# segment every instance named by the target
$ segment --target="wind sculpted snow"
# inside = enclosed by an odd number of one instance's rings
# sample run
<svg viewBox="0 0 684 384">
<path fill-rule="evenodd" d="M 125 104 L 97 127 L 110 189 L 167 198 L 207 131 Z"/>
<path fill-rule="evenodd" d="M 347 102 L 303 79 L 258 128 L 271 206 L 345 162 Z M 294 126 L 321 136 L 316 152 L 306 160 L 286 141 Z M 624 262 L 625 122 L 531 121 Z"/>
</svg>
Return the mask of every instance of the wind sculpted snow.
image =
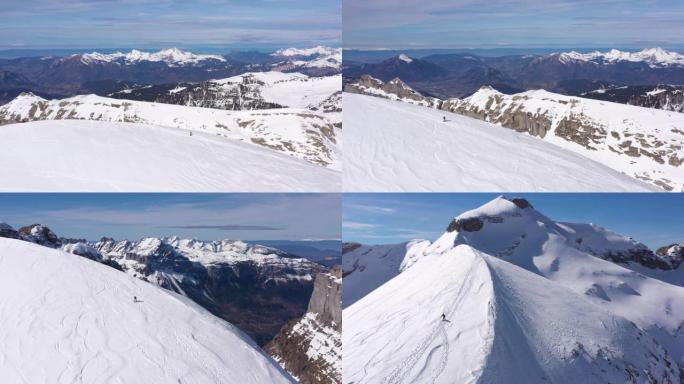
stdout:
<svg viewBox="0 0 684 384">
<path fill-rule="evenodd" d="M 657 187 L 646 184 L 580 155 L 532 137 L 525 136 L 511 130 L 455 114 L 368 96 L 344 93 L 343 104 L 346 118 L 344 131 L 345 149 L 345 161 L 343 165 L 344 190 L 349 192 L 392 191 L 473 191 L 536 191 L 540 192 L 563 191 L 656 191 Z M 442 122 L 445 115 L 448 121 Z"/>
<path fill-rule="evenodd" d="M 230 324 L 215 317 L 191 301 L 88 259 L 18 240 L 1 238 L 0 243 L 0 336 L 3 346 L 0 352 L 0 368 L 3 383 L 108 383 L 116 382 L 137 383 L 240 383 L 267 384 L 296 382 L 247 336 Z"/>
<path fill-rule="evenodd" d="M 168 192 L 176 191 L 191 192 L 233 191 L 238 192 L 339 191 L 341 187 L 340 173 L 275 151 L 211 134 L 197 132 L 192 135 L 186 130 L 138 124 L 67 120 L 55 121 L 40 121 L 3 126 L 0 130 L 0 177 L 3 181 L 0 187 L 1 191 L 66 191 L 109 192 L 113 191 L 132 192 L 145 191 Z"/>
</svg>

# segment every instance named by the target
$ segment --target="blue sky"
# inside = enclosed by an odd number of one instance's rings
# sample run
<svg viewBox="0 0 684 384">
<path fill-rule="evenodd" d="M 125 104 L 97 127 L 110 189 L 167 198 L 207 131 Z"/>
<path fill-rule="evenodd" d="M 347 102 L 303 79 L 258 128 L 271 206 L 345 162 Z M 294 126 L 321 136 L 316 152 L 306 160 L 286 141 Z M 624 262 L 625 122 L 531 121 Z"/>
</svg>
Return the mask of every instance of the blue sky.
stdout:
<svg viewBox="0 0 684 384">
<path fill-rule="evenodd" d="M 656 248 L 676 242 L 684 243 L 684 194 L 645 194 L 510 194 L 509 197 L 526 197 L 539 212 L 557 221 L 594 223 L 624 235 L 630 236 L 652 248 Z M 451 219 L 463 212 L 478 207 L 500 194 L 419 194 L 344 194 L 343 199 L 343 240 L 372 244 L 396 243 L 418 238 L 434 240 L 444 232 Z"/>
<path fill-rule="evenodd" d="M 299 47 L 323 44 L 339 46 L 341 42 L 341 0 L 3 0 L 0 6 L 0 49 L 63 48 L 161 48 L 174 46 L 184 48 L 247 48 L 269 49 L 273 47 L 295 46 Z"/>
<path fill-rule="evenodd" d="M 639 48 L 655 46 L 676 48 L 684 46 L 684 1 L 671 0 L 431 0 L 345 0 L 343 8 L 343 39 L 345 48 L 375 49 L 446 48 L 548 47 L 573 48 Z"/>
<path fill-rule="evenodd" d="M 207 240 L 232 239 L 255 240 L 339 239 L 341 207 L 339 194 L 254 194 L 0 194 L 0 222 L 6 222 L 15 228 L 36 223 L 46 224 L 59 236 L 97 240 L 103 236 L 133 240 L 149 236 L 177 236 Z"/>
</svg>

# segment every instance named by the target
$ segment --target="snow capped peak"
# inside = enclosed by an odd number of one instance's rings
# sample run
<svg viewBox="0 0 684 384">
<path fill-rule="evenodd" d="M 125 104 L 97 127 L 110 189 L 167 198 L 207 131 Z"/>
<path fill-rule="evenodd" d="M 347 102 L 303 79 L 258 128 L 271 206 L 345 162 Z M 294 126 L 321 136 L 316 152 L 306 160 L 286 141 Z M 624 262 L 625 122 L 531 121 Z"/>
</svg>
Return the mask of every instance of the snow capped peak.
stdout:
<svg viewBox="0 0 684 384">
<path fill-rule="evenodd" d="M 409 63 L 413 62 L 413 59 L 403 53 L 398 56 L 398 59 L 404 62 Z"/>
<path fill-rule="evenodd" d="M 323 56 L 324 55 L 334 55 L 342 50 L 339 48 L 335 48 L 320 46 L 321 45 L 310 48 L 306 48 L 302 49 L 298 48 L 290 48 L 282 49 L 278 50 L 271 54 L 273 56 L 305 56 L 305 57 L 317 55 Z"/>
<path fill-rule="evenodd" d="M 110 54 L 104 54 L 96 52 L 75 55 L 76 57 L 80 56 L 81 62 L 87 65 L 100 62 L 122 62 L 126 64 L 136 63 L 145 61 L 152 62 L 163 62 L 171 66 L 194 64 L 208 60 L 213 60 L 223 62 L 227 62 L 224 57 L 217 55 L 196 54 L 176 48 L 163 49 L 157 52 L 147 52 L 134 49 L 127 53 L 117 52 Z"/>
<path fill-rule="evenodd" d="M 557 56 L 559 61 L 565 64 L 575 62 L 592 62 L 598 64 L 602 64 L 606 63 L 610 64 L 623 61 L 632 62 L 643 62 L 654 68 L 659 67 L 684 66 L 684 55 L 673 51 L 668 51 L 658 47 L 653 48 L 649 48 L 636 52 L 622 51 L 615 49 L 605 52 L 596 51 L 588 53 L 580 53 L 575 51 L 565 52 L 558 54 L 551 54 Z"/>
</svg>

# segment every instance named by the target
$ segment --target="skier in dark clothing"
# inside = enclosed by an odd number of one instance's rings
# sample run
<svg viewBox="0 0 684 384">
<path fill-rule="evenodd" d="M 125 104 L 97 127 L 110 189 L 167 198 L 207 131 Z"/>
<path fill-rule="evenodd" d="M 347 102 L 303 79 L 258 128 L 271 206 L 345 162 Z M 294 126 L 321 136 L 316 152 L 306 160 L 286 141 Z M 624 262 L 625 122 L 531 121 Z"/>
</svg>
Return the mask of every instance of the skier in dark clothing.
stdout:
<svg viewBox="0 0 684 384">
<path fill-rule="evenodd" d="M 443 116 L 443 122 L 446 122 L 447 121 L 446 116 Z"/>
<path fill-rule="evenodd" d="M 441 316 L 441 320 L 442 322 L 446 322 L 450 323 L 450 320 L 447 320 L 445 315 L 444 312 Z"/>
<path fill-rule="evenodd" d="M 139 301 L 137 298 L 137 296 L 134 296 L 134 300 L 133 301 L 134 303 L 138 303 Z"/>
</svg>

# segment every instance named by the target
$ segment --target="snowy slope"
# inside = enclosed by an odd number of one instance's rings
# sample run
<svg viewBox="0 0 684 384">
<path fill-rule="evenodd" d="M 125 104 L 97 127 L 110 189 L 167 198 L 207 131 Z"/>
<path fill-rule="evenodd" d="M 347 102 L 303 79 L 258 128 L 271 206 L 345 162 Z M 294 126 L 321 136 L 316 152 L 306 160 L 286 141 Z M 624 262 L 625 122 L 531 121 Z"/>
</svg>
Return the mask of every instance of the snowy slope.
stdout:
<svg viewBox="0 0 684 384">
<path fill-rule="evenodd" d="M 659 186 L 667 190 L 682 191 L 684 187 L 684 114 L 611 102 L 562 95 L 540 90 L 528 91 L 513 95 L 506 95 L 488 87 L 483 87 L 473 95 L 462 100 L 454 99 L 445 102 L 442 108 L 497 124 L 538 137 L 548 142 L 596 161 L 623 173 Z"/>
<path fill-rule="evenodd" d="M 341 75 L 318 77 L 312 77 L 299 73 L 285 73 L 272 71 L 270 72 L 251 72 L 224 79 L 213 80 L 208 82 L 217 86 L 233 86 L 237 84 L 249 84 L 256 88 L 265 101 L 293 108 L 308 108 L 319 104 L 336 92 L 342 91 L 342 79 Z"/>
<path fill-rule="evenodd" d="M 541 140 L 477 120 L 428 108 L 361 95 L 345 93 L 343 102 L 345 113 L 345 161 L 343 167 L 343 180 L 345 191 L 353 192 L 370 191 L 573 191 L 649 191 L 657 189 L 580 155 Z M 444 115 L 449 121 L 441 122 Z"/>
<path fill-rule="evenodd" d="M 684 358 L 684 287 L 672 285 L 640 274 L 628 268 L 631 264 L 622 265 L 602 259 L 600 252 L 591 251 L 591 247 L 598 242 L 589 238 L 589 245 L 583 244 L 585 237 L 577 236 L 578 232 L 566 224 L 554 222 L 530 206 L 522 208 L 512 201 L 503 197 L 499 197 L 480 207 L 457 216 L 444 234 L 426 250 L 425 254 L 445 252 L 460 244 L 466 244 L 480 251 L 500 258 L 570 289 L 595 304 L 632 321 L 642 328 L 653 332 L 653 336 L 669 348 L 669 353 L 679 361 Z M 624 244 L 619 240 L 608 238 L 601 242 L 616 250 L 622 249 Z M 470 223 L 470 229 L 466 229 L 465 223 Z"/>
<path fill-rule="evenodd" d="M 0 108 L 0 123 L 22 122 L 38 120 L 60 120 L 64 119 L 93 120 L 113 122 L 132 122 L 143 124 L 179 128 L 220 136 L 260 146 L 317 164 L 334 168 L 339 167 L 338 160 L 336 130 L 330 121 L 309 110 L 303 109 L 280 109 L 253 111 L 232 111 L 135 101 L 111 99 L 92 95 L 76 96 L 68 99 L 48 101 L 32 94 L 23 94 Z"/>
<path fill-rule="evenodd" d="M 580 295 L 550 281 L 511 264 L 480 252 L 466 245 L 461 245 L 439 253 L 428 254 L 413 266 L 343 311 L 344 383 L 500 383 L 515 378 L 516 382 L 534 383 L 621 382 L 646 382 L 646 376 L 677 383 L 681 371 L 677 363 L 654 339 L 627 320 L 591 303 Z M 440 318 L 443 312 L 449 322 L 442 322 Z"/>
<path fill-rule="evenodd" d="M 396 244 L 382 245 L 361 245 L 349 252 L 344 253 L 342 257 L 342 265 L 344 277 L 344 289 L 342 295 L 342 306 L 345 308 L 357 301 L 381 285 L 393 278 L 413 264 L 416 260 L 412 255 L 420 255 L 425 247 L 430 246 L 430 241 L 420 240 L 413 241 Z"/>
<path fill-rule="evenodd" d="M 3 381 L 15 383 L 100 383 L 127 382 L 169 383 L 294 383 L 292 379 L 250 339 L 234 326 L 217 318 L 190 301 L 105 266 L 77 256 L 18 240 L 0 239 L 0 309 L 0 331 L 3 344 L 0 361 Z M 143 302 L 133 303 L 134 295 Z"/>
<path fill-rule="evenodd" d="M 0 177 L 3 181 L 0 190 L 11 191 L 224 191 L 264 192 L 285 191 L 340 191 L 340 173 L 268 149 L 202 132 L 190 136 L 186 130 L 128 123 L 112 123 L 89 121 L 64 120 L 60 121 L 42 121 L 2 126 L 0 132 Z"/>
</svg>

